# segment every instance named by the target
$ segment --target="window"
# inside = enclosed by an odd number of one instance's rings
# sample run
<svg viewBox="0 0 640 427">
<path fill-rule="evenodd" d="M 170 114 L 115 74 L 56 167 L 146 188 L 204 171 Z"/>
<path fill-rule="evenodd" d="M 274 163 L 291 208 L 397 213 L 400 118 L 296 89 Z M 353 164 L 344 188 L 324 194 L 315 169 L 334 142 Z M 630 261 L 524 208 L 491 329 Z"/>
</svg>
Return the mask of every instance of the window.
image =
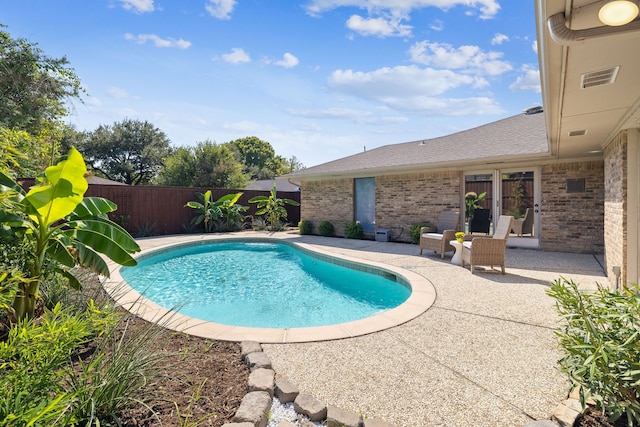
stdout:
<svg viewBox="0 0 640 427">
<path fill-rule="evenodd" d="M 359 222 L 365 232 L 375 232 L 375 178 L 355 178 L 355 220 Z"/>
</svg>

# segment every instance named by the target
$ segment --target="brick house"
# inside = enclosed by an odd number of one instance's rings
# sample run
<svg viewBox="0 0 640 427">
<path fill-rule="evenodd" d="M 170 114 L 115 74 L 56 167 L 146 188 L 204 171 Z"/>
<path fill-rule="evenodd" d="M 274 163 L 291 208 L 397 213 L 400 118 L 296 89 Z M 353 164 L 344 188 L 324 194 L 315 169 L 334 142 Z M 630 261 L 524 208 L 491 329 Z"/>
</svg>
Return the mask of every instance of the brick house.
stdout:
<svg viewBox="0 0 640 427">
<path fill-rule="evenodd" d="M 638 281 L 639 248 L 640 152 L 640 56 L 637 51 L 640 41 L 640 19 L 619 27 L 605 26 L 598 21 L 598 9 L 604 3 L 585 0 L 562 2 L 555 0 L 535 0 L 539 57 L 544 109 L 532 109 L 522 114 L 443 137 L 385 146 L 295 172 L 285 177 L 301 187 L 301 218 L 317 224 L 325 220 L 333 222 L 337 235 L 342 235 L 345 223 L 358 220 L 372 236 L 376 229 L 386 229 L 394 241 L 410 241 L 408 230 L 412 224 L 428 221 L 436 222 L 441 210 L 457 209 L 463 212 L 465 192 L 483 190 L 489 194 L 482 207 L 490 209 L 494 222 L 500 213 L 524 212 L 528 207 L 535 218 L 532 232 L 524 236 L 510 235 L 509 245 L 552 251 L 604 254 L 610 283 L 616 282 L 613 266 L 620 267 L 619 282 Z"/>
</svg>

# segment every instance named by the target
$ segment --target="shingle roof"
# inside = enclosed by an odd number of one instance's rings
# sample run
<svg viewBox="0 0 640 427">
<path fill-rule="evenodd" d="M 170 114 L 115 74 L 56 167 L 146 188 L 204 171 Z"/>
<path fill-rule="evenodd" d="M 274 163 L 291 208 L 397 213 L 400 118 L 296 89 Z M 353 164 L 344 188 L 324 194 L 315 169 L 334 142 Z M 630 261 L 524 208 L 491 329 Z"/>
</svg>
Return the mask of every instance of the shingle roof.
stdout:
<svg viewBox="0 0 640 427">
<path fill-rule="evenodd" d="M 277 179 L 275 180 L 257 180 L 248 184 L 246 187 L 246 190 L 250 190 L 271 191 L 275 182 L 276 185 L 276 190 L 278 191 L 293 192 L 300 191 L 300 187 L 291 183 L 286 180 L 282 179 Z"/>
<path fill-rule="evenodd" d="M 458 165 L 550 156 L 543 114 L 522 114 L 449 135 L 426 140 L 387 145 L 361 153 L 297 171 L 283 176 L 287 178 L 310 177 L 329 175 L 357 174 L 408 170 L 420 167 L 429 168 L 444 167 L 448 165 Z"/>
</svg>

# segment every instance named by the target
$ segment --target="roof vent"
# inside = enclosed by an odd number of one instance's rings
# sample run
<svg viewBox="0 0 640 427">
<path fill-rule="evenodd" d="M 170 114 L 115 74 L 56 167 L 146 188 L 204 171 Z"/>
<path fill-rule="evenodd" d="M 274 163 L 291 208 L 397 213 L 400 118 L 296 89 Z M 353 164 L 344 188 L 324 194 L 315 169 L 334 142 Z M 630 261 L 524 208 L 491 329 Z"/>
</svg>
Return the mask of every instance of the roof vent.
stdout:
<svg viewBox="0 0 640 427">
<path fill-rule="evenodd" d="M 541 106 L 533 106 L 535 107 L 530 107 L 524 110 L 524 114 L 528 115 L 542 113 L 543 111 L 543 107 Z"/>
<path fill-rule="evenodd" d="M 610 84 L 614 83 L 617 76 L 619 70 L 619 66 L 601 70 L 587 73 L 581 75 L 581 88 L 584 89 L 591 87 L 603 85 Z"/>
<path fill-rule="evenodd" d="M 586 129 L 581 129 L 583 130 L 578 130 L 570 131 L 568 135 L 571 137 L 577 136 L 581 136 L 586 135 L 587 131 Z"/>
</svg>

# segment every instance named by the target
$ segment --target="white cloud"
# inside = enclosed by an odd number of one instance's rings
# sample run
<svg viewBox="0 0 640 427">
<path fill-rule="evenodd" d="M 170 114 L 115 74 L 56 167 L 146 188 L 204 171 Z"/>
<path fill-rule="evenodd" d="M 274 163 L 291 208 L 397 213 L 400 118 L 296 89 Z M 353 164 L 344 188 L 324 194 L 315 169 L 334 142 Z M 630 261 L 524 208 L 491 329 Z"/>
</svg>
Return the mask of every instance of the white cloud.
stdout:
<svg viewBox="0 0 640 427">
<path fill-rule="evenodd" d="M 298 65 L 299 61 L 297 57 L 296 57 L 292 54 L 287 52 L 283 55 L 283 59 L 278 61 L 273 62 L 275 65 L 280 66 L 284 68 L 292 68 Z"/>
<path fill-rule="evenodd" d="M 532 49 L 537 55 L 538 53 L 538 47 L 537 40 L 535 40 L 532 44 Z"/>
<path fill-rule="evenodd" d="M 505 42 L 508 41 L 509 41 L 509 37 L 506 35 L 498 33 L 496 33 L 491 41 L 491 44 L 494 45 L 500 45 Z"/>
<path fill-rule="evenodd" d="M 400 19 L 390 19 L 382 17 L 374 18 L 364 18 L 358 15 L 352 15 L 347 21 L 346 25 L 351 30 L 364 36 L 374 36 L 383 37 L 396 36 L 403 37 L 411 35 L 412 26 L 404 25 L 400 24 Z"/>
<path fill-rule="evenodd" d="M 437 19 L 439 20 L 435 20 L 430 26 L 431 29 L 438 32 L 443 30 L 445 25 L 444 21 Z"/>
<path fill-rule="evenodd" d="M 523 91 L 534 91 L 540 94 L 541 90 L 541 87 L 539 70 L 533 66 L 524 66 L 523 69 L 524 74 L 520 75 L 516 80 L 516 81 L 509 86 L 509 90 L 516 91 L 520 90 Z"/>
<path fill-rule="evenodd" d="M 461 70 L 465 72 L 472 72 L 489 75 L 498 75 L 511 70 L 512 66 L 508 62 L 501 60 L 503 52 L 483 52 L 479 46 L 462 46 L 457 48 L 445 43 L 423 41 L 414 44 L 409 51 L 412 61 L 416 63 L 449 69 L 454 69 Z"/>
<path fill-rule="evenodd" d="M 141 13 L 150 12 L 154 11 L 154 0 L 121 0 L 123 8 L 127 10 L 131 10 L 137 13 Z"/>
<path fill-rule="evenodd" d="M 231 14 L 236 4 L 236 0 L 206 0 L 205 8 L 210 15 L 215 18 L 220 19 L 226 20 L 231 18 Z"/>
<path fill-rule="evenodd" d="M 368 10 L 369 13 L 376 14 L 380 12 L 390 11 L 396 13 L 408 14 L 415 9 L 420 9 L 428 7 L 436 7 L 445 10 L 458 6 L 468 7 L 468 13 L 472 13 L 475 10 L 480 11 L 480 19 L 489 19 L 494 17 L 501 8 L 497 0 L 310 0 L 305 8 L 306 12 L 310 15 L 317 16 L 325 12 L 341 7 L 356 7 Z"/>
<path fill-rule="evenodd" d="M 222 56 L 223 61 L 234 64 L 251 62 L 250 56 L 241 48 L 233 48 L 231 52 L 232 53 L 224 54 Z"/>
<path fill-rule="evenodd" d="M 336 70 L 330 75 L 328 83 L 330 87 L 341 92 L 367 99 L 381 100 L 393 96 L 401 97 L 406 96 L 423 95 L 430 96 L 439 95 L 451 89 L 464 85 L 474 85 L 474 79 L 469 76 L 455 73 L 448 70 L 436 70 L 429 68 L 420 68 L 416 66 L 398 66 L 381 68 L 372 72 L 360 72 L 349 70 Z"/>
<path fill-rule="evenodd" d="M 173 48 L 186 49 L 191 46 L 191 42 L 181 39 L 176 40 L 172 38 L 168 38 L 164 39 L 154 34 L 144 34 L 134 35 L 130 33 L 126 33 L 124 36 L 124 39 L 134 41 L 139 44 L 144 44 L 148 41 L 152 42 L 156 47 L 163 48 Z"/>
<path fill-rule="evenodd" d="M 120 99 L 124 99 L 129 97 L 129 95 L 126 90 L 116 87 L 111 87 L 107 88 L 106 93 L 107 91 L 107 94 L 114 98 Z"/>
<path fill-rule="evenodd" d="M 328 83 L 331 88 L 337 91 L 371 101 L 381 102 L 391 109 L 399 111 L 461 116 L 467 114 L 475 115 L 482 114 L 498 114 L 504 112 L 493 99 L 484 97 L 454 98 L 440 97 L 446 92 L 463 86 L 478 87 L 488 85 L 484 79 L 454 72 L 450 70 L 437 70 L 430 68 L 421 68 L 417 66 L 398 66 L 390 68 L 383 68 L 370 72 L 358 72 L 350 70 L 336 70 L 330 75 Z"/>
<path fill-rule="evenodd" d="M 370 111 L 345 108 L 334 108 L 329 108 L 313 110 L 288 109 L 285 111 L 293 116 L 316 119 L 328 119 L 345 120 L 360 124 L 370 125 L 392 124 L 405 123 L 409 121 L 406 117 L 382 116 L 376 116 Z"/>
</svg>

